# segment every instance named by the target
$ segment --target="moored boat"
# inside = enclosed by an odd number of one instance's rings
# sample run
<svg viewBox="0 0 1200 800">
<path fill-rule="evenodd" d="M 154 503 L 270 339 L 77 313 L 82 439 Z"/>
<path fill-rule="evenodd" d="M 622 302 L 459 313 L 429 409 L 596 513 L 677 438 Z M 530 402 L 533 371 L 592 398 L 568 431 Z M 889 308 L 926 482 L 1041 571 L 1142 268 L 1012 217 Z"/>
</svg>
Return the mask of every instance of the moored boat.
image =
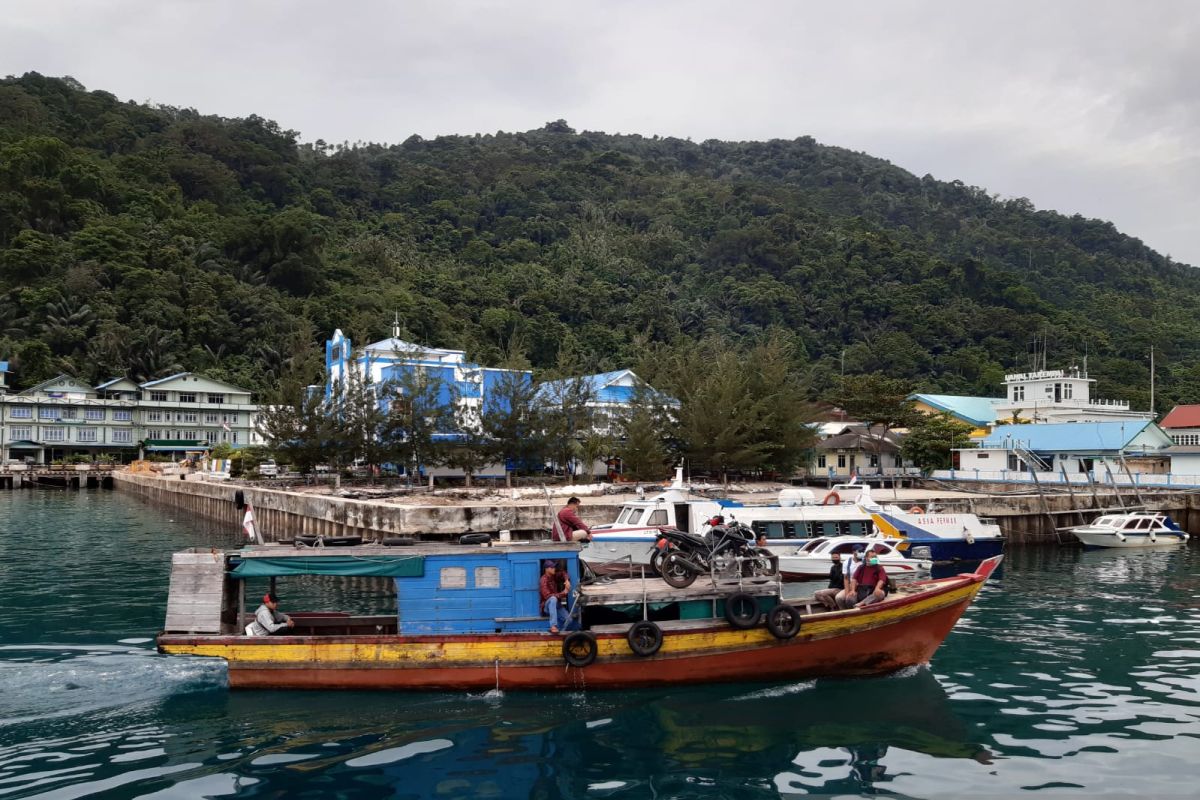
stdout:
<svg viewBox="0 0 1200 800">
<path fill-rule="evenodd" d="M 1110 548 L 1135 548 L 1168 547 L 1186 543 L 1190 537 L 1166 513 L 1137 511 L 1123 514 L 1105 515 L 1088 524 L 1070 529 L 1071 533 L 1086 546 Z"/>
<path fill-rule="evenodd" d="M 165 630 L 157 637 L 160 653 L 224 658 L 231 688 L 379 689 L 610 688 L 709 682 L 789 680 L 827 675 L 871 675 L 928 662 L 1001 560 L 986 560 L 972 573 L 902 586 L 886 600 L 863 609 L 817 613 L 807 600 L 785 600 L 777 580 L 738 580 L 725 584 L 702 580 L 682 591 L 655 579 L 627 579 L 578 587 L 578 547 L 568 544 L 541 542 L 478 547 L 420 544 L 403 552 L 376 546 L 300 549 L 268 544 L 232 552 L 190 551 L 174 554 Z M 246 581 L 285 578 L 297 575 L 377 576 L 394 580 L 396 605 L 389 613 L 359 616 L 337 611 L 294 613 L 290 635 L 244 636 Z M 539 614 L 538 567 L 547 559 L 563 563 L 574 587 L 575 619 L 584 629 L 551 635 L 547 619 Z"/>
<path fill-rule="evenodd" d="M 856 549 L 876 556 L 890 578 L 901 582 L 927 578 L 930 574 L 932 567 L 931 561 L 907 557 L 888 542 L 875 537 L 853 537 L 816 538 L 791 553 L 785 552 L 778 554 L 779 571 L 785 580 L 798 581 L 820 580 L 827 577 L 830 569 L 832 553 L 839 554 L 844 565 Z"/>
</svg>

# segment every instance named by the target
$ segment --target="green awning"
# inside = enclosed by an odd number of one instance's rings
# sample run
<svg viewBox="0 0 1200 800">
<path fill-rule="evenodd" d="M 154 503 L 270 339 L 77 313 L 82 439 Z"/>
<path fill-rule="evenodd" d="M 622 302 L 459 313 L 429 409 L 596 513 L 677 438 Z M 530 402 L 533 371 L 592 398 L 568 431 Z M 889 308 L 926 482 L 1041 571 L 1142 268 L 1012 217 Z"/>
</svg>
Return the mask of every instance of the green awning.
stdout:
<svg viewBox="0 0 1200 800">
<path fill-rule="evenodd" d="M 422 577 L 424 573 L 424 556 L 377 556 L 365 557 L 353 556 L 279 557 L 245 558 L 232 571 L 232 575 L 239 578 L 270 577 L 297 575 L 375 576 L 380 577 Z"/>
</svg>

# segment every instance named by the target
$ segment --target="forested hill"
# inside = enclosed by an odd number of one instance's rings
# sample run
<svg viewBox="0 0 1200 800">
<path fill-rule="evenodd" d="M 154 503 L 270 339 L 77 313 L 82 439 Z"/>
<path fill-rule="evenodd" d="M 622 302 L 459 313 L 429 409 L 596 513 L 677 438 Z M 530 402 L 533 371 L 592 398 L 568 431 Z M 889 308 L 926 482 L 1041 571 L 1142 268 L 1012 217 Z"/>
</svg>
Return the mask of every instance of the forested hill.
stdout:
<svg viewBox="0 0 1200 800">
<path fill-rule="evenodd" d="M 223 119 L 191 110 L 120 102 L 110 94 L 33 73 L 0 81 L 0 358 L 12 361 L 10 383 L 26 387 L 61 370 L 95 382 L 124 373 L 143 380 L 181 369 L 198 370 L 265 392 L 285 377 L 317 380 L 321 342 L 338 326 L 360 344 L 387 336 L 398 312 L 406 339 L 460 349 L 487 365 L 527 358 L 534 368 L 602 370 L 633 365 L 653 375 L 655 360 L 710 336 L 736 349 L 775 329 L 791 339 L 795 368 L 815 398 L 830 390 L 840 373 L 879 372 L 909 380 L 918 391 L 996 394 L 1003 372 L 1026 369 L 1029 339 L 1049 335 L 1051 368 L 1080 362 L 1086 347 L 1100 393 L 1147 407 L 1150 345 L 1157 349 L 1159 408 L 1200 398 L 1200 276 L 1100 221 L 1036 210 L 1026 200 L 1001 200 L 982 189 L 915 176 L 882 160 L 802 138 L 764 142 L 702 142 L 574 131 L 561 121 L 524 133 L 407 139 L 396 145 L 298 144 L 298 135 L 262 118 Z"/>
</svg>

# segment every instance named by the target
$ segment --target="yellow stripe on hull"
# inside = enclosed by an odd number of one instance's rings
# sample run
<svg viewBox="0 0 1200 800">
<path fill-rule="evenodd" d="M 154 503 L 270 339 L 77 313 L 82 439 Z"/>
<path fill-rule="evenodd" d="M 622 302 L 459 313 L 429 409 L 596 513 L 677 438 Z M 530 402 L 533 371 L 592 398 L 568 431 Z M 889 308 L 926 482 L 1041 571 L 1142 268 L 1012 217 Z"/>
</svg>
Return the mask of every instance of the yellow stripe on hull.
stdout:
<svg viewBox="0 0 1200 800">
<path fill-rule="evenodd" d="M 225 641 L 207 643 L 194 636 L 167 636 L 160 640 L 160 652 L 224 658 L 234 667 L 254 665 L 286 668 L 358 665 L 376 667 L 440 667 L 473 666 L 498 662 L 508 665 L 561 663 L 562 638 L 535 634 L 483 634 L 437 637 L 371 636 L 369 641 L 354 641 L 354 637 L 295 640 L 284 637 L 269 639 L 218 637 Z M 931 592 L 929 597 L 870 613 L 835 613 L 804 617 L 802 630 L 793 642 L 834 638 L 898 623 L 974 598 L 983 583 L 971 581 L 947 591 Z M 667 632 L 658 657 L 698 655 L 758 648 L 778 642 L 763 626 L 743 631 L 717 624 L 713 629 Z M 630 658 L 630 649 L 622 635 L 601 636 L 598 640 L 598 659 Z"/>
</svg>

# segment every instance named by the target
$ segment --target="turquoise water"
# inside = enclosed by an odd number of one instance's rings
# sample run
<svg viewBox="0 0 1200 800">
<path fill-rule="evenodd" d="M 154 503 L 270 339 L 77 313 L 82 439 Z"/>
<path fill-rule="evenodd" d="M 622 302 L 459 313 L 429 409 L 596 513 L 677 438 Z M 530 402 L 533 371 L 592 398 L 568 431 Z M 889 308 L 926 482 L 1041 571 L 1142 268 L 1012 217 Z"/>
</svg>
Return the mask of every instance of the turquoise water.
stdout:
<svg viewBox="0 0 1200 800">
<path fill-rule="evenodd" d="M 616 798 L 833 796 L 996 797 L 1195 796 L 1200 732 L 1200 559 L 1194 547 L 1171 552 L 1129 553 L 1029 550 L 1014 553 L 928 667 L 881 678 L 628 692 L 438 694 L 227 692 L 221 663 L 156 655 L 151 640 L 162 621 L 170 551 L 189 546 L 229 546 L 239 539 L 115 492 L 0 492 L 0 797 Z M 289 588 L 284 605 L 338 601 L 346 587 L 325 582 Z"/>
</svg>

